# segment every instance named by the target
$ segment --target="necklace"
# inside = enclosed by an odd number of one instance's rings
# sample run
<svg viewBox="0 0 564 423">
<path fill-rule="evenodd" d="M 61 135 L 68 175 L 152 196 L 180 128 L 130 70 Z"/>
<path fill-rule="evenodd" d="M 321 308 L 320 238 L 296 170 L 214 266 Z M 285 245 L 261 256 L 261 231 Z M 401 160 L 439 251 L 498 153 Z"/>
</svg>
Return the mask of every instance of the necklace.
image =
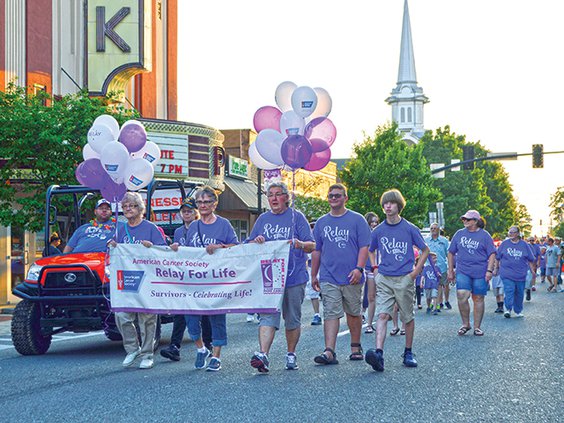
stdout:
<svg viewBox="0 0 564 423">
<path fill-rule="evenodd" d="M 100 223 L 95 219 L 94 219 L 90 221 L 90 224 L 95 227 L 100 227 L 104 229 L 108 230 L 112 229 L 112 226 L 106 223 Z M 115 224 L 116 220 L 113 216 L 110 220 L 112 224 Z"/>
</svg>

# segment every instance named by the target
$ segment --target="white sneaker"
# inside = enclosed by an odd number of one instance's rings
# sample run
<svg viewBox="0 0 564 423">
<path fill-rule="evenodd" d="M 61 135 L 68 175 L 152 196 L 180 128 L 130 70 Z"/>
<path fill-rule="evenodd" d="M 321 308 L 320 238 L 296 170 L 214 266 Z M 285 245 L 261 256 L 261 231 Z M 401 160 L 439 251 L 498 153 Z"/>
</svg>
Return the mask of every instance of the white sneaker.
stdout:
<svg viewBox="0 0 564 423">
<path fill-rule="evenodd" d="M 504 317 L 509 318 L 511 317 L 511 311 L 507 310 L 506 310 L 504 314 Z"/>
<path fill-rule="evenodd" d="M 249 324 L 250 323 L 254 322 L 254 314 L 247 314 L 246 320 Z"/>
<path fill-rule="evenodd" d="M 139 355 L 140 353 L 140 349 L 138 350 L 133 352 L 126 355 L 125 359 L 123 360 L 122 365 L 123 367 L 127 367 L 131 366 Z"/>
<path fill-rule="evenodd" d="M 517 318 L 521 318 L 525 317 L 523 313 L 516 313 L 515 316 Z"/>
<path fill-rule="evenodd" d="M 141 362 L 139 366 L 140 369 L 149 369 L 153 367 L 154 366 L 154 362 L 153 358 L 144 358 Z"/>
</svg>

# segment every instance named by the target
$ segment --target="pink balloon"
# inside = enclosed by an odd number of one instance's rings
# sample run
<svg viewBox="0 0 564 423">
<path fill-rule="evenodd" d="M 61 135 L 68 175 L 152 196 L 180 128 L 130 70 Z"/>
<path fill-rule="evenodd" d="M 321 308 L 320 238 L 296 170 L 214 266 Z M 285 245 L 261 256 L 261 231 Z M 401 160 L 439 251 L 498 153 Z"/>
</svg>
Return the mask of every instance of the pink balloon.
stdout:
<svg viewBox="0 0 564 423">
<path fill-rule="evenodd" d="M 85 186 L 95 189 L 102 189 L 111 179 L 104 169 L 99 159 L 89 159 L 79 164 L 75 171 L 75 175 L 79 183 Z"/>
<path fill-rule="evenodd" d="M 331 158 L 331 151 L 328 147 L 328 149 L 318 152 L 313 153 L 309 161 L 303 168 L 309 171 L 315 171 L 323 169 L 329 162 Z"/>
<path fill-rule="evenodd" d="M 314 119 L 310 122 L 306 126 L 304 135 L 309 139 L 315 138 L 320 139 L 326 141 L 329 146 L 333 144 L 336 138 L 337 133 L 336 128 L 330 119 L 323 117 L 319 117 Z"/>
<path fill-rule="evenodd" d="M 329 144 L 324 140 L 316 138 L 309 139 L 309 140 L 312 146 L 312 149 L 313 153 L 321 152 L 330 148 Z"/>
<path fill-rule="evenodd" d="M 285 163 L 293 169 L 298 169 L 303 167 L 310 161 L 312 154 L 312 147 L 309 141 L 304 136 L 298 135 L 292 135 L 285 139 L 281 147 L 281 155 Z"/>
<path fill-rule="evenodd" d="M 253 120 L 253 124 L 255 129 L 257 133 L 265 129 L 273 129 L 280 132 L 280 119 L 282 115 L 281 111 L 275 107 L 271 106 L 263 106 L 256 111 Z"/>
</svg>

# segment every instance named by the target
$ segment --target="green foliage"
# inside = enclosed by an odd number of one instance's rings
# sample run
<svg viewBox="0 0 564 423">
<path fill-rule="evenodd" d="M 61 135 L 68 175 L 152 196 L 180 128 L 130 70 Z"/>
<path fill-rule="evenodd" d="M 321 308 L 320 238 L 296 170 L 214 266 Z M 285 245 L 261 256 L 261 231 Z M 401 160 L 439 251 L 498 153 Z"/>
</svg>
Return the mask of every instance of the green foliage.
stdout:
<svg viewBox="0 0 564 423">
<path fill-rule="evenodd" d="M 42 92 L 37 95 L 27 93 L 26 88 L 10 84 L 5 92 L 0 92 L 0 156 L 4 161 L 0 168 L 0 224 L 5 226 L 14 225 L 21 226 L 28 230 L 37 231 L 42 228 L 45 204 L 45 191 L 51 184 L 77 184 L 74 174 L 77 164 L 83 160 L 82 152 L 88 130 L 95 118 L 102 114 L 111 114 L 121 123 L 138 115 L 121 107 L 110 107 L 111 98 L 97 99 L 89 98 L 86 92 L 65 96 L 57 100 L 52 99 L 47 93 Z"/>
<path fill-rule="evenodd" d="M 372 211 L 382 212 L 379 200 L 383 192 L 393 188 L 400 190 L 406 199 L 407 203 L 401 215 L 416 225 L 423 226 L 427 219 L 428 205 L 440 199 L 440 193 L 433 185 L 433 179 L 423 153 L 421 146 L 409 146 L 402 141 L 396 123 L 378 128 L 373 137 L 366 136 L 362 142 L 354 146 L 354 156 L 339 173 L 339 177 L 348 189 L 349 200 L 348 207 L 362 214 Z"/>
<path fill-rule="evenodd" d="M 296 195 L 294 199 L 294 204 L 295 208 L 303 213 L 309 222 L 316 220 L 325 214 L 329 212 L 330 208 L 326 200 L 315 197 Z"/>
<path fill-rule="evenodd" d="M 564 222 L 562 222 L 553 228 L 552 232 L 552 236 L 555 237 L 559 237 L 562 239 L 564 239 Z"/>
<path fill-rule="evenodd" d="M 531 236 L 532 228 L 532 219 L 525 205 L 521 204 L 518 204 L 517 211 L 517 218 L 518 224 L 521 230 L 525 237 Z"/>
<path fill-rule="evenodd" d="M 564 217 L 564 187 L 558 187 L 556 192 L 551 196 L 551 200 L 549 204 L 550 210 L 550 215 L 554 220 L 561 221 Z"/>
</svg>

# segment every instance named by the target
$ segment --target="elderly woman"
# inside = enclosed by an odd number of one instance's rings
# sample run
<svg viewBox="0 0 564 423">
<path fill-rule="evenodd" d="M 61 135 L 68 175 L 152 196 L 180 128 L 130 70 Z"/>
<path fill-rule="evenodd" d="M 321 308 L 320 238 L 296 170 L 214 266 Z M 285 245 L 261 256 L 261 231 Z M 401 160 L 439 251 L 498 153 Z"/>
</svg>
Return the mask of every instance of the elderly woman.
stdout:
<svg viewBox="0 0 564 423">
<path fill-rule="evenodd" d="M 228 220 L 219 216 L 214 213 L 217 206 L 218 198 L 214 189 L 208 186 L 204 186 L 195 193 L 196 204 L 201 218 L 191 223 L 185 236 L 186 240 L 186 246 L 204 248 L 208 254 L 213 254 L 218 248 L 226 248 L 238 244 L 237 236 L 233 228 Z M 220 356 L 222 346 L 227 345 L 226 314 L 214 314 L 210 316 L 213 348 L 211 353 L 212 357 L 206 368 L 206 359 L 210 356 L 210 352 L 203 343 L 201 322 L 202 316 L 198 315 L 186 315 L 186 321 L 190 337 L 195 343 L 197 350 L 195 365 L 196 370 L 205 368 L 209 371 L 218 371 L 222 368 Z"/>
<path fill-rule="evenodd" d="M 157 320 L 157 315 L 147 313 L 117 312 L 116 319 L 118 328 L 123 338 L 123 344 L 127 354 L 122 364 L 125 367 L 131 366 L 138 357 L 142 358 L 139 369 L 150 369 L 154 366 L 153 351 Z M 141 195 L 137 193 L 128 192 L 122 200 L 121 204 L 127 223 L 118 225 L 118 235 L 116 241 L 112 241 L 110 245 L 115 247 L 116 243 L 135 244 L 141 244 L 149 249 L 154 245 L 166 245 L 166 241 L 156 225 L 143 218 L 146 207 Z M 137 332 L 137 324 L 141 337 L 141 346 L 139 342 Z"/>
<path fill-rule="evenodd" d="M 534 268 L 535 256 L 529 244 L 521 239 L 518 226 L 511 226 L 508 231 L 508 238 L 502 242 L 497 251 L 496 262 L 503 285 L 505 296 L 505 311 L 504 316 L 509 319 L 513 310 L 516 317 L 523 317 L 522 313 L 526 279 L 528 268 L 533 274 Z"/>
<path fill-rule="evenodd" d="M 456 232 L 451 241 L 448 251 L 448 281 L 455 282 L 455 274 L 454 270 L 456 267 L 456 281 L 458 305 L 463 325 L 458 329 L 458 335 L 464 335 L 471 329 L 470 322 L 470 307 L 469 300 L 471 296 L 474 304 L 474 336 L 480 336 L 484 334 L 481 325 L 484 312 L 484 298 L 487 293 L 489 283 L 493 274 L 495 262 L 495 249 L 492 237 L 485 229 L 485 221 L 476 210 L 468 210 L 461 218 L 464 228 Z"/>
<path fill-rule="evenodd" d="M 311 253 L 315 247 L 310 227 L 304 215 L 300 212 L 289 208 L 289 193 L 287 185 L 281 182 L 276 182 L 269 185 L 267 194 L 270 210 L 260 215 L 256 222 L 247 242 L 262 244 L 266 242 L 278 240 L 292 240 L 293 247 L 290 251 L 288 265 L 289 273 L 287 277 L 282 304 L 282 313 L 264 314 L 260 315 L 258 336 L 260 350 L 253 355 L 250 362 L 252 367 L 257 369 L 261 373 L 269 372 L 269 361 L 268 357 L 276 332 L 280 328 L 281 314 L 284 320 L 287 347 L 286 364 L 285 369 L 295 371 L 298 367 L 295 351 L 301 334 L 301 311 L 305 293 L 306 284 L 309 278 L 307 270 L 307 253 Z"/>
</svg>

